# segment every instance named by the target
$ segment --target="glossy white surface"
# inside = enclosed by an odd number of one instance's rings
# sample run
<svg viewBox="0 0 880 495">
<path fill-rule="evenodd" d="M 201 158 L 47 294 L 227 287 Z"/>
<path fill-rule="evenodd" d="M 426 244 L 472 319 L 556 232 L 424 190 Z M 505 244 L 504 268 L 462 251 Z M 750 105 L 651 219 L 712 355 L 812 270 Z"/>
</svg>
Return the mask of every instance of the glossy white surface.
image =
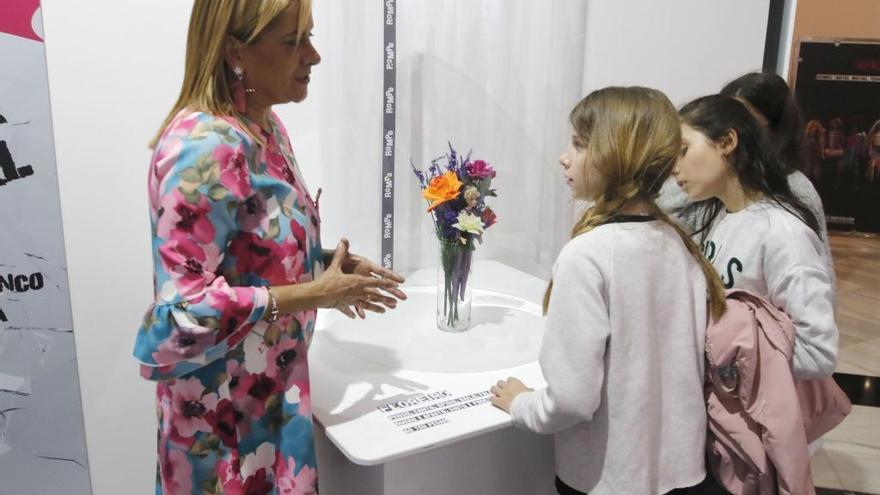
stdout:
<svg viewBox="0 0 880 495">
<path fill-rule="evenodd" d="M 409 299 L 395 310 L 372 318 L 367 329 L 362 321 L 351 320 L 338 313 L 328 323 L 322 335 L 340 350 L 365 361 L 390 368 L 443 373 L 487 372 L 517 367 L 536 361 L 543 331 L 543 320 L 539 305 L 520 298 L 490 291 L 476 290 L 474 296 L 470 330 L 462 333 L 441 332 L 437 329 L 434 307 L 437 289 L 429 286 L 407 289 Z M 378 351 L 373 347 L 380 347 L 383 351 Z"/>
<path fill-rule="evenodd" d="M 432 268 L 408 276 L 408 283 L 420 285 L 407 291 L 411 297 L 396 310 L 384 315 L 369 316 L 367 321 L 352 321 L 330 314 L 322 315 L 310 351 L 313 410 L 316 420 L 326 428 L 326 435 L 352 462 L 362 465 L 375 465 L 510 426 L 510 416 L 487 403 L 454 410 L 441 416 L 449 422 L 410 433 L 378 408 L 386 404 L 419 398 L 432 393 L 447 392 L 452 398 L 485 392 L 499 379 L 514 375 L 533 387 L 544 386 L 544 381 L 536 361 L 543 332 L 543 320 L 537 302 L 546 282 L 499 263 L 488 261 L 475 263 L 473 282 L 477 290 L 471 331 L 460 334 L 443 333 L 435 328 L 435 294 L 425 284 L 432 283 L 436 275 Z"/>
</svg>

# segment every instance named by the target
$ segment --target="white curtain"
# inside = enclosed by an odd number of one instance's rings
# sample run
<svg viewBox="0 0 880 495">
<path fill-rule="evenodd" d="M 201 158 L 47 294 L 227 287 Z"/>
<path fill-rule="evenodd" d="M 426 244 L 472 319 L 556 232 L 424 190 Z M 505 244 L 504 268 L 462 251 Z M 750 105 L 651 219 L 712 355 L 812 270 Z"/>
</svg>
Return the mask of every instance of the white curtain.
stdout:
<svg viewBox="0 0 880 495">
<path fill-rule="evenodd" d="M 405 272 L 436 264 L 436 247 L 425 206 L 409 167 L 410 158 L 421 167 L 445 152 L 449 140 L 461 153 L 471 149 L 499 170 L 495 184 L 500 196 L 489 201 L 501 221 L 488 231 L 476 257 L 494 259 L 546 279 L 579 208 L 571 203 L 556 160 L 569 135 L 568 111 L 585 93 L 606 85 L 644 85 L 662 89 L 677 106 L 696 96 L 717 91 L 726 81 L 761 66 L 768 0 L 745 0 L 735 5 L 696 5 L 686 0 L 674 0 L 660 4 L 638 0 L 601 1 L 571 0 L 397 0 L 397 140 L 395 210 L 395 269 Z M 324 245 L 331 248 L 342 235 L 352 240 L 352 249 L 379 261 L 381 236 L 383 69 L 384 0 L 314 0 L 315 41 L 324 61 L 314 71 L 311 96 L 304 104 L 283 106 L 279 112 L 287 124 L 311 189 L 325 188 L 322 204 Z"/>
<path fill-rule="evenodd" d="M 527 0 L 403 0 L 397 2 L 397 138 L 395 210 L 395 269 L 404 272 L 435 264 L 437 245 L 418 185 L 410 170 L 410 158 L 421 168 L 447 150 L 447 142 L 492 164 L 499 172 L 494 184 L 500 197 L 488 200 L 500 222 L 488 231 L 476 257 L 493 259 L 541 277 L 548 277 L 556 254 L 567 238 L 572 219 L 572 207 L 557 159 L 569 135 L 568 112 L 581 96 L 586 4 L 583 0 L 557 0 L 551 10 L 546 3 Z M 384 44 L 383 40 L 384 2 L 379 0 L 315 1 L 315 42 L 324 59 L 313 72 L 312 94 L 304 104 L 285 106 L 280 113 L 288 126 L 310 188 L 323 187 L 322 207 L 324 243 L 329 248 L 343 235 L 352 239 L 352 249 L 378 261 L 381 232 L 381 176 Z"/>
</svg>

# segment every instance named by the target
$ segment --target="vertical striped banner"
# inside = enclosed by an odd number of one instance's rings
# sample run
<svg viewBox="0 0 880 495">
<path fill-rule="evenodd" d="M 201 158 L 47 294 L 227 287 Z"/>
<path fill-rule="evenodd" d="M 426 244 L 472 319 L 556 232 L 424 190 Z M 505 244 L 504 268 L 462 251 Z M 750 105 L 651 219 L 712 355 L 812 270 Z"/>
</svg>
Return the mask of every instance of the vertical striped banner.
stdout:
<svg viewBox="0 0 880 495">
<path fill-rule="evenodd" d="M 383 56 L 384 66 L 383 117 L 382 170 L 382 220 L 381 263 L 385 268 L 393 269 L 394 209 L 394 173 L 396 142 L 396 26 L 396 0 L 384 0 L 383 24 L 384 28 L 384 52 Z"/>
</svg>

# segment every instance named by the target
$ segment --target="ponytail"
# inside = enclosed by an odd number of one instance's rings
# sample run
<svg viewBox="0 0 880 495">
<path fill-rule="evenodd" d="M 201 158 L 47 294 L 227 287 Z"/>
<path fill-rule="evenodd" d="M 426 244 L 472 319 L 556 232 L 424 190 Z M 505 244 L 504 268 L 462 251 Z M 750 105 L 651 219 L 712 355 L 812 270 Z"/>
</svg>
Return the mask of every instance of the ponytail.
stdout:
<svg viewBox="0 0 880 495">
<path fill-rule="evenodd" d="M 572 228 L 571 238 L 582 235 L 603 224 L 640 202 L 650 203 L 653 216 L 672 227 L 678 234 L 688 251 L 699 265 L 706 279 L 710 312 L 714 319 L 719 318 L 725 311 L 725 297 L 722 283 L 716 271 L 704 257 L 690 236 L 657 207 L 654 201 L 680 155 L 681 147 L 681 126 L 676 110 L 666 96 L 654 89 L 635 87 L 610 87 L 594 91 L 575 106 L 570 115 L 570 120 L 576 133 L 586 144 L 585 156 L 601 178 L 603 190 L 592 207 L 586 210 Z M 552 278 L 544 294 L 543 309 L 546 315 L 553 289 Z"/>
<path fill-rule="evenodd" d="M 699 247 L 693 240 L 689 234 L 651 200 L 652 216 L 673 228 L 692 257 L 698 264 L 706 280 L 708 301 L 710 314 L 713 320 L 719 319 L 724 313 L 726 309 L 725 291 L 723 284 L 716 270 L 701 252 Z M 623 207 L 605 202 L 600 202 L 585 212 L 572 230 L 572 238 L 584 234 L 608 221 Z M 549 307 L 550 298 L 553 288 L 552 278 L 545 292 L 543 300 L 543 311 L 546 316 Z M 631 199 L 630 204 L 636 202 Z"/>
</svg>

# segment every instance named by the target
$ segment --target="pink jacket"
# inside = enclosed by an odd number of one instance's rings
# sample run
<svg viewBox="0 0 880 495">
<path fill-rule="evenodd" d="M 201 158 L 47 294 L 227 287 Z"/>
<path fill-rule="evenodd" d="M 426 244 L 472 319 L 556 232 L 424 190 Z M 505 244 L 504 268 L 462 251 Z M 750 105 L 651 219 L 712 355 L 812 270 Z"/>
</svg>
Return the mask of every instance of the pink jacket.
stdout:
<svg viewBox="0 0 880 495">
<path fill-rule="evenodd" d="M 708 461 L 715 478 L 734 494 L 777 494 L 807 495 L 815 493 L 811 475 L 807 444 L 833 428 L 850 412 L 851 404 L 832 378 L 795 382 L 790 366 L 794 345 L 795 329 L 790 319 L 764 299 L 747 291 L 734 289 L 727 292 L 727 313 L 708 327 L 706 338 L 707 372 L 705 390 L 709 422 L 707 441 Z"/>
</svg>

